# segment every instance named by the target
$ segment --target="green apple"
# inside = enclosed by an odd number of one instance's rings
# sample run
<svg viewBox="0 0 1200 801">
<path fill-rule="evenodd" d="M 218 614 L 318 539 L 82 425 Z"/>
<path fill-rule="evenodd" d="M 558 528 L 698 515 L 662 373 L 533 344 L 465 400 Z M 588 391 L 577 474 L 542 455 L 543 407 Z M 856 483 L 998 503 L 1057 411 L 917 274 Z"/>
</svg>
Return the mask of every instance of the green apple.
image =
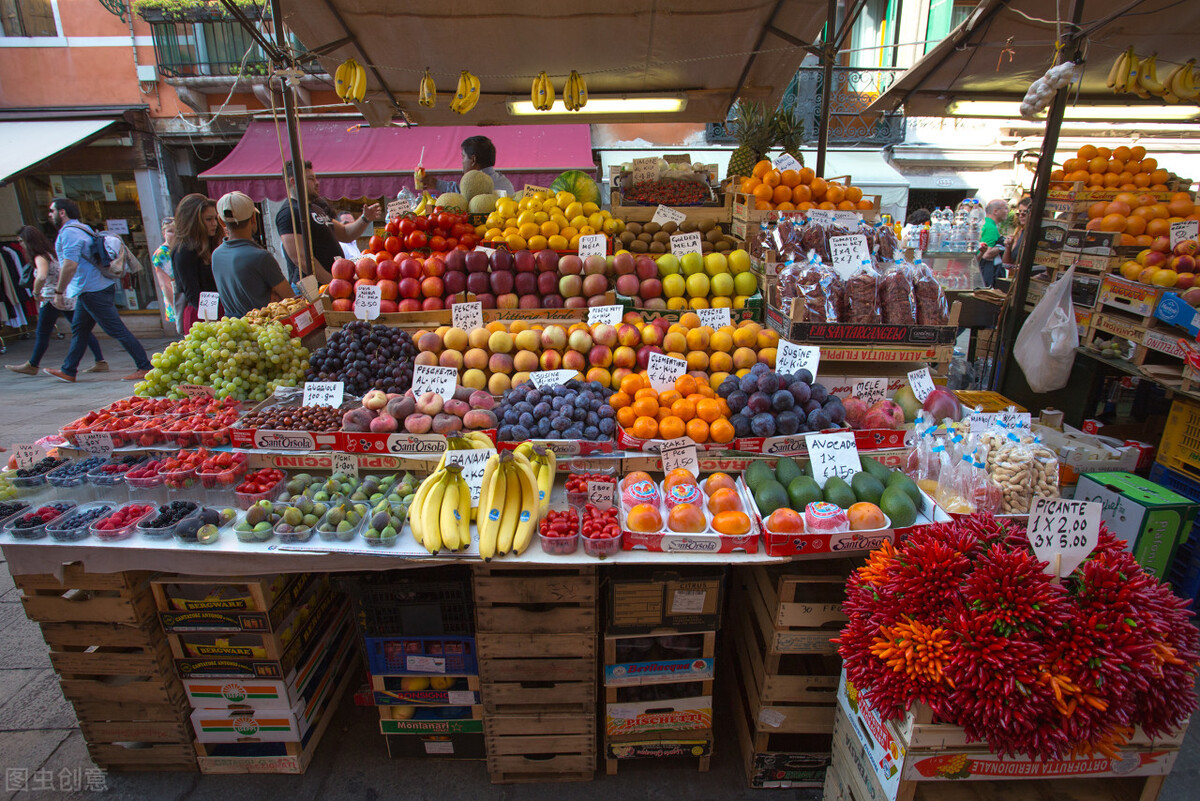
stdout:
<svg viewBox="0 0 1200 801">
<path fill-rule="evenodd" d="M 681 297 L 685 294 L 686 288 L 685 280 L 682 275 L 676 274 L 666 276 L 662 279 L 663 295 L 668 298 L 676 298 Z"/>
<path fill-rule="evenodd" d="M 686 288 L 688 295 L 692 298 L 708 298 L 710 287 L 710 280 L 707 275 L 700 273 L 696 273 L 688 276 L 686 280 Z"/>
<path fill-rule="evenodd" d="M 711 294 L 715 296 L 726 297 L 732 297 L 735 293 L 735 277 L 728 273 L 719 273 L 711 277 Z"/>
<path fill-rule="evenodd" d="M 727 257 L 728 264 L 730 269 L 734 274 L 738 274 L 749 271 L 751 267 L 751 261 L 748 253 L 744 250 L 739 248 L 730 252 Z"/>
<path fill-rule="evenodd" d="M 729 272 L 729 267 L 725 254 L 718 252 L 711 252 L 704 257 L 704 267 L 706 274 L 710 277 Z"/>
<path fill-rule="evenodd" d="M 702 256 L 694 252 L 690 252 L 683 255 L 684 256 L 680 259 L 684 276 L 691 276 L 703 272 L 704 264 Z"/>
<path fill-rule="evenodd" d="M 758 291 L 758 284 L 756 276 L 751 272 L 743 272 L 734 275 L 734 284 L 735 290 L 738 295 L 752 295 Z"/>
<path fill-rule="evenodd" d="M 673 254 L 667 253 L 659 256 L 657 260 L 658 275 L 661 280 L 668 276 L 679 274 L 681 270 L 679 259 Z"/>
</svg>

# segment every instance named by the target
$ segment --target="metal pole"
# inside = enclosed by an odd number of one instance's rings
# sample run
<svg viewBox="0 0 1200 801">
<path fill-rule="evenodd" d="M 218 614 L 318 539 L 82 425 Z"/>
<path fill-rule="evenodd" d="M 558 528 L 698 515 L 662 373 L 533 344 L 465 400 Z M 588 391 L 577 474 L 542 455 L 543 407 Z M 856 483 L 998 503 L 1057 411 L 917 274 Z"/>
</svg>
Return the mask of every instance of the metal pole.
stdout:
<svg viewBox="0 0 1200 801">
<path fill-rule="evenodd" d="M 833 68 L 837 50 L 834 44 L 836 24 L 837 0 L 828 0 L 828 13 L 825 32 L 823 39 L 822 72 L 822 91 L 817 160 L 815 170 L 818 176 L 824 176 L 829 134 L 829 118 L 833 89 Z"/>
<path fill-rule="evenodd" d="M 999 347 L 1006 348 L 1004 360 L 998 360 L 998 368 L 994 385 L 997 391 L 1003 391 L 1005 379 L 1013 361 L 1013 346 L 1018 325 L 1023 322 L 1031 271 L 1037 248 L 1037 241 L 1050 183 L 1050 177 L 1069 94 L 1071 90 L 1069 86 L 1057 90 L 1050 106 L 1040 155 L 1031 194 L 1031 202 L 1026 232 L 1022 244 L 1017 275 L 1013 287 L 1011 313 L 1004 316 L 1003 326 L 997 337 Z M 1082 17 L 1084 0 L 1073 0 L 1072 17 L 1076 31 Z M 1070 36 L 1061 52 L 1068 53 L 1073 51 L 1078 38 Z"/>
<path fill-rule="evenodd" d="M 296 108 L 290 78 L 282 78 L 281 83 L 292 173 L 295 177 L 296 195 L 300 210 L 300 226 L 296 233 L 300 238 L 297 249 L 297 267 L 301 278 L 312 273 L 311 220 L 304 165 L 301 157 L 300 138 Z M 289 49 L 283 22 L 280 0 L 270 0 L 275 43 L 280 57 L 274 64 L 276 70 L 289 69 L 292 65 L 283 61 Z M 272 88 L 268 80 L 268 92 Z M 286 185 L 286 171 L 283 177 Z"/>
</svg>

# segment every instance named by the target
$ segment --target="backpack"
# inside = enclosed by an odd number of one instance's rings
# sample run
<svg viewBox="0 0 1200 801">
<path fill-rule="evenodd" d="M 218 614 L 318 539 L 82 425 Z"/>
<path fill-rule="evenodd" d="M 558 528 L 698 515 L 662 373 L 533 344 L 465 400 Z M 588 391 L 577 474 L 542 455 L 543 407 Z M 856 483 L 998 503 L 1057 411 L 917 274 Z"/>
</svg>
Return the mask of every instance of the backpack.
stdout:
<svg viewBox="0 0 1200 801">
<path fill-rule="evenodd" d="M 142 266 L 119 235 L 103 232 L 92 232 L 80 224 L 67 223 L 89 235 L 90 241 L 83 254 L 87 259 L 105 278 L 118 281 L 127 275 L 131 275 L 142 271 Z"/>
</svg>

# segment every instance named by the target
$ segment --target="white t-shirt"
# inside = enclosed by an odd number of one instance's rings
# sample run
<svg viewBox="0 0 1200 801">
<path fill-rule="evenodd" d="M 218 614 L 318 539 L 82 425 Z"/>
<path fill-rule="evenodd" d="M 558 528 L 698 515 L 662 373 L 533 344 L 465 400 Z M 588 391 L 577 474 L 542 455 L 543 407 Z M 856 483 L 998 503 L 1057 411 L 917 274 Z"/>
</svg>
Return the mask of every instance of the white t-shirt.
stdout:
<svg viewBox="0 0 1200 801">
<path fill-rule="evenodd" d="M 61 272 L 60 264 L 56 258 L 42 257 L 47 258 L 49 265 L 46 279 L 42 287 L 41 294 L 41 298 L 46 302 L 52 302 Z M 61 307 L 66 310 L 73 310 L 75 305 L 74 299 L 64 297 Z"/>
</svg>

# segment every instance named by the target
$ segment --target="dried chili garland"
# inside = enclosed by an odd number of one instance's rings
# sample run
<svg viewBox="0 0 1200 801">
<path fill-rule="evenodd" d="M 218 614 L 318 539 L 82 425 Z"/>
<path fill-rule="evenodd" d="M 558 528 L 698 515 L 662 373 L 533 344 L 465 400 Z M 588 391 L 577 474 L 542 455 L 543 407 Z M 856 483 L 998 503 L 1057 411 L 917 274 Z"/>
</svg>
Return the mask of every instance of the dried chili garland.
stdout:
<svg viewBox="0 0 1200 801">
<path fill-rule="evenodd" d="M 937 719 L 962 726 L 969 737 L 987 742 L 994 752 L 1050 759 L 1099 754 L 1115 757 L 1139 724 L 1150 737 L 1175 730 L 1197 707 L 1194 685 L 1200 659 L 1200 633 L 1190 622 L 1187 604 L 1142 570 L 1120 542 L 1102 526 L 1098 545 L 1083 564 L 1060 582 L 1053 582 L 1031 549 L 1024 529 L 981 513 L 961 521 L 924 527 L 898 547 L 885 545 L 848 579 L 845 609 L 849 620 L 838 641 L 849 679 L 885 717 L 900 717 L 917 701 L 930 705 Z"/>
</svg>

